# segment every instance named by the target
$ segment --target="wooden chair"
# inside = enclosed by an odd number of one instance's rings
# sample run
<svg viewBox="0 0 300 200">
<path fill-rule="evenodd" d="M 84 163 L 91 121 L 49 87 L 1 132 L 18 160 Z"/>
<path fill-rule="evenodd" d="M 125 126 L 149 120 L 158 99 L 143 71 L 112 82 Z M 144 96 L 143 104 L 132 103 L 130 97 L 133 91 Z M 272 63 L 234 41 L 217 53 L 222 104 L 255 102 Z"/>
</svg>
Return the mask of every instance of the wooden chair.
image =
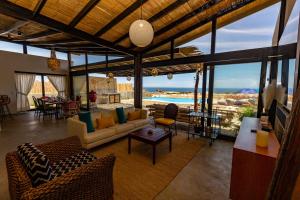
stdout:
<svg viewBox="0 0 300 200">
<path fill-rule="evenodd" d="M 165 117 L 161 118 L 154 119 L 155 127 L 158 125 L 161 125 L 169 128 L 169 131 L 171 131 L 172 126 L 175 130 L 175 135 L 177 135 L 177 128 L 176 121 L 178 110 L 178 106 L 176 104 L 170 103 L 165 108 L 164 112 L 164 116 Z"/>
</svg>

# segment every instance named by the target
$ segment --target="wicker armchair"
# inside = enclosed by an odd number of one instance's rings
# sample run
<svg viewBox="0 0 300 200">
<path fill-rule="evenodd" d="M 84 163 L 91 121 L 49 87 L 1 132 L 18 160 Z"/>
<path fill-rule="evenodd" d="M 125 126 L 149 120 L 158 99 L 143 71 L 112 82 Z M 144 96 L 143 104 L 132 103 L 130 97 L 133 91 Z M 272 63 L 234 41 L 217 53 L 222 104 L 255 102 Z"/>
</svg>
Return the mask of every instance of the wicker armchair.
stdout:
<svg viewBox="0 0 300 200">
<path fill-rule="evenodd" d="M 29 200 L 34 199 L 73 199 L 71 200 L 80 199 L 113 199 L 113 180 L 112 176 L 115 157 L 113 154 L 96 160 L 90 163 L 86 164 L 48 182 L 40 185 L 36 187 L 32 187 L 31 181 L 22 165 L 20 160 L 16 152 L 11 152 L 6 155 L 6 162 L 8 175 L 9 191 L 12 200 L 19 199 Z M 46 154 L 51 162 L 56 162 L 82 151 L 83 149 L 78 138 L 76 137 L 70 137 L 68 138 L 41 145 L 37 145 L 38 148 Z"/>
</svg>

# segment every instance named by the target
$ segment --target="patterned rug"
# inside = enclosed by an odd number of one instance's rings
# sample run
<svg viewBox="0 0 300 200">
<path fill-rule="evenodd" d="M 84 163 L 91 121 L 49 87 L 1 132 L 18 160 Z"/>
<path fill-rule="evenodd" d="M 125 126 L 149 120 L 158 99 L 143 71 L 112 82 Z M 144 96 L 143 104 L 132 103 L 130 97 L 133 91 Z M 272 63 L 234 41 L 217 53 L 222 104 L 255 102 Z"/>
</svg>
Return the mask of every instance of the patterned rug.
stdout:
<svg viewBox="0 0 300 200">
<path fill-rule="evenodd" d="M 204 140 L 194 139 L 187 140 L 186 134 L 179 134 L 173 137 L 173 147 L 172 152 L 169 152 L 168 139 L 156 146 L 156 164 L 152 166 L 152 148 L 151 146 L 135 140 L 132 140 L 132 150 L 130 156 L 128 153 L 128 144 L 127 138 L 121 140 L 107 146 L 94 149 L 93 154 L 99 157 L 110 153 L 114 153 L 117 159 L 116 160 L 114 171 L 114 199 L 116 200 L 120 199 L 141 200 L 148 200 L 155 198 L 176 176 L 187 164 L 202 147 L 207 144 Z"/>
</svg>

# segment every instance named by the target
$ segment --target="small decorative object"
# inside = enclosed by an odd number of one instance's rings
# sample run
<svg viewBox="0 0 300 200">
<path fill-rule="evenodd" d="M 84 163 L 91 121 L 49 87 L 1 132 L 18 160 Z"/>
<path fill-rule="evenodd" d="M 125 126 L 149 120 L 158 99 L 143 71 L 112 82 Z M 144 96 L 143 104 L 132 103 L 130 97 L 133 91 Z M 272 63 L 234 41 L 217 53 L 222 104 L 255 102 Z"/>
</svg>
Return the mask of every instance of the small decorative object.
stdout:
<svg viewBox="0 0 300 200">
<path fill-rule="evenodd" d="M 49 57 L 47 61 L 48 65 L 48 69 L 49 67 L 52 71 L 56 71 L 60 69 L 60 62 L 56 57 L 56 56 L 55 52 L 52 48 L 51 53 L 50 59 Z"/>
<path fill-rule="evenodd" d="M 265 111 L 268 112 L 272 103 L 273 100 L 275 96 L 276 90 L 276 80 L 272 80 L 270 84 L 265 88 L 264 88 L 262 96 L 263 98 L 263 102 Z"/>
<path fill-rule="evenodd" d="M 167 77 L 170 81 L 173 77 L 173 74 L 172 73 L 168 73 L 167 76 Z"/>
<path fill-rule="evenodd" d="M 90 102 L 94 102 L 92 103 L 96 102 L 97 96 L 96 92 L 92 90 L 91 90 L 89 94 L 89 98 Z"/>
<path fill-rule="evenodd" d="M 131 81 L 131 77 L 129 76 L 127 76 L 127 81 Z"/>
<path fill-rule="evenodd" d="M 158 75 L 158 71 L 157 68 L 153 68 L 151 71 L 151 75 L 155 77 L 156 76 Z"/>
<path fill-rule="evenodd" d="M 264 148 L 268 146 L 268 143 L 269 133 L 265 131 L 259 130 L 257 130 L 256 139 L 256 145 L 260 147 L 264 147 Z"/>
<path fill-rule="evenodd" d="M 145 47 L 149 45 L 152 41 L 154 36 L 154 31 L 152 25 L 147 21 L 142 19 L 142 0 L 141 1 L 141 14 L 140 19 L 139 19 L 135 21 L 130 25 L 129 32 L 129 37 L 132 43 L 139 47 Z"/>
<path fill-rule="evenodd" d="M 150 135 L 154 134 L 153 133 L 153 130 L 149 130 L 147 133 Z"/>
</svg>

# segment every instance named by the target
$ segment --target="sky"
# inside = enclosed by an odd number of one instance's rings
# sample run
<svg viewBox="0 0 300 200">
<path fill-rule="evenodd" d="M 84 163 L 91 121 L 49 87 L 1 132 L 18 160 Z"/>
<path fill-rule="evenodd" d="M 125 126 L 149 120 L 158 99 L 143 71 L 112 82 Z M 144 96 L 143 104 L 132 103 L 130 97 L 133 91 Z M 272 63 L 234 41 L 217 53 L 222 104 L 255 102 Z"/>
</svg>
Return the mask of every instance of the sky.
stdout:
<svg viewBox="0 0 300 200">
<path fill-rule="evenodd" d="M 280 7 L 280 2 L 272 6 L 230 24 L 217 30 L 216 39 L 216 53 L 230 51 L 255 48 L 264 47 L 268 47 L 272 45 L 272 39 Z M 215 87 L 222 88 L 257 88 L 259 83 L 260 69 L 260 63 L 252 63 L 250 64 L 240 64 L 232 65 L 216 66 L 215 75 Z M 190 74 L 174 75 L 172 80 L 168 80 L 166 76 L 150 77 L 144 77 L 143 82 L 143 87 L 194 87 L 195 80 L 194 79 L 195 73 Z M 281 40 L 280 45 L 296 42 L 300 7 L 300 0 L 297 0 Z M 205 54 L 210 54 L 210 42 L 211 34 L 206 35 L 201 37 L 180 46 L 180 47 L 191 46 L 195 46 Z M 0 49 L 22 53 L 22 45 L 0 42 Z M 28 47 L 28 53 L 33 55 L 46 56 L 50 56 L 50 51 L 32 47 Z M 105 60 L 105 56 L 97 56 L 89 55 L 88 59 L 91 63 Z M 80 56 L 73 56 L 72 59 L 77 65 L 84 64 L 84 55 Z M 294 69 L 294 61 L 290 61 L 290 77 L 293 77 Z M 57 57 L 61 59 L 67 59 L 67 54 L 57 52 Z M 124 83 L 129 82 L 124 78 L 118 78 L 118 82 Z M 118 57 L 111 57 L 108 59 L 115 59 Z M 288 83 L 292 85 L 292 78 Z M 200 88 L 202 85 L 201 80 L 199 86 Z M 132 77 L 131 83 L 133 83 L 133 79 Z"/>
</svg>

